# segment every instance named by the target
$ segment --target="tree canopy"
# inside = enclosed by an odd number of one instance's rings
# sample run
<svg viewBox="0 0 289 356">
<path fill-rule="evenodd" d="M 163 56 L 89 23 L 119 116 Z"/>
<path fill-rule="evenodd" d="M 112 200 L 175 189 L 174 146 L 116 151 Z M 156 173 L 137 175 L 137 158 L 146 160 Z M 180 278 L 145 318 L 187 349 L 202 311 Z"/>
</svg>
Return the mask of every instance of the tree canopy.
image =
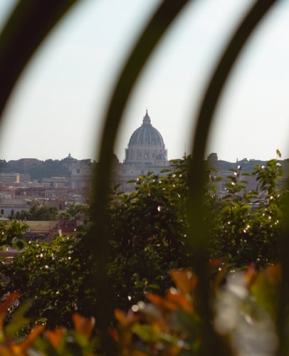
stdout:
<svg viewBox="0 0 289 356">
<path fill-rule="evenodd" d="M 37 204 L 32 205 L 29 210 L 23 210 L 14 214 L 13 219 L 20 220 L 25 221 L 23 220 L 32 221 L 55 221 L 60 219 L 64 219 L 68 220 L 73 218 L 77 218 L 81 214 L 88 214 L 88 206 L 81 204 L 73 204 L 67 208 L 64 212 L 59 210 L 59 208 L 55 206 L 46 205 L 42 205 L 39 203 L 35 203 Z"/>
<path fill-rule="evenodd" d="M 196 252 L 189 249 L 186 242 L 189 225 L 186 214 L 187 204 L 187 182 L 188 178 L 187 159 L 176 163 L 173 170 L 159 175 L 150 174 L 135 181 L 135 189 L 133 193 L 127 194 L 114 190 L 107 208 L 108 220 L 106 229 L 109 245 L 108 283 L 113 301 L 112 310 L 116 307 L 126 309 L 140 300 L 144 300 L 144 292 L 154 292 L 162 296 L 172 283 L 169 274 L 172 269 L 193 267 Z M 210 260 L 218 259 L 223 265 L 233 269 L 246 267 L 252 263 L 259 269 L 278 261 L 280 254 L 279 236 L 282 230 L 283 220 L 282 204 L 286 193 L 278 188 L 278 181 L 282 174 L 282 169 L 277 160 L 270 160 L 266 166 L 256 166 L 253 175 L 257 178 L 258 186 L 256 191 L 247 191 L 247 185 L 241 167 L 231 170 L 232 174 L 225 180 L 226 195 L 220 200 L 217 195 L 212 176 L 207 172 L 206 193 L 205 197 L 206 217 L 210 236 L 209 253 Z M 74 236 L 56 238 L 52 243 L 34 242 L 27 244 L 24 252 L 14 258 L 10 265 L 2 265 L 1 273 L 9 277 L 9 282 L 2 283 L 1 290 L 2 294 L 16 290 L 22 290 L 21 302 L 36 297 L 31 313 L 35 319 L 47 320 L 49 328 L 60 324 L 70 326 L 72 313 L 76 310 L 85 315 L 92 315 L 99 296 L 91 280 L 90 261 L 91 257 L 90 250 L 84 249 L 83 240 L 91 229 L 88 221 L 78 229 Z M 43 216 L 39 206 L 32 209 L 36 216 Z M 83 207 L 72 206 L 70 210 L 77 214 Z M 49 216 L 54 218 L 55 208 Z M 50 208 L 45 213 L 50 212 Z"/>
</svg>

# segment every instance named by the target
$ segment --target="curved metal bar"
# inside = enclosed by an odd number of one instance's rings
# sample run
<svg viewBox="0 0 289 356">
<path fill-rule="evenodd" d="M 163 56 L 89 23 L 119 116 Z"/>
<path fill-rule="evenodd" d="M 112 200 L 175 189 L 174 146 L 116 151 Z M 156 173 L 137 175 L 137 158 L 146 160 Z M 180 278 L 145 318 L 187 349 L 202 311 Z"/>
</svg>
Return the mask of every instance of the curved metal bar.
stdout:
<svg viewBox="0 0 289 356">
<path fill-rule="evenodd" d="M 175 18 L 189 0 L 165 0 L 159 7 L 146 27 L 132 51 L 116 83 L 110 102 L 105 119 L 105 124 L 102 136 L 100 152 L 98 173 L 96 179 L 94 200 L 101 211 L 107 199 L 107 193 L 109 185 L 107 177 L 110 177 L 110 167 L 112 160 L 112 152 L 121 118 L 130 95 L 137 80 L 146 63 L 157 44 Z M 102 222 L 102 218 L 98 219 Z"/>
<path fill-rule="evenodd" d="M 207 340 L 204 344 L 209 348 L 207 350 L 208 354 L 214 354 L 214 342 L 212 342 L 211 313 L 209 307 L 210 303 L 209 299 L 208 264 L 208 253 L 207 251 L 208 235 L 204 219 L 203 202 L 203 188 L 205 167 L 204 156 L 210 127 L 213 121 L 213 116 L 224 86 L 234 65 L 246 42 L 258 24 L 276 1 L 277 0 L 258 0 L 249 11 L 236 31 L 229 43 L 216 68 L 207 88 L 199 111 L 192 149 L 192 162 L 190 167 L 189 196 L 189 203 L 188 214 L 192 229 L 189 243 L 191 248 L 196 252 L 196 263 L 195 268 L 199 278 L 198 291 L 198 297 L 201 302 L 200 309 L 201 317 L 204 323 L 205 332 L 202 334 L 207 336 Z"/>
<path fill-rule="evenodd" d="M 41 43 L 50 31 L 62 17 L 78 0 L 25 0 L 21 0 L 16 6 L 13 12 L 0 35 L 0 76 L 1 80 L 0 101 L 0 118 L 1 118 L 4 108 L 15 85 L 25 67 Z"/>
<path fill-rule="evenodd" d="M 93 279 L 93 284 L 96 290 L 101 289 L 98 302 L 95 310 L 95 314 L 98 321 L 98 325 L 105 333 L 109 324 L 113 310 L 113 302 L 109 302 L 110 298 L 110 287 L 107 282 L 106 271 L 108 252 L 108 239 L 106 238 L 104 230 L 106 215 L 105 211 L 108 200 L 109 184 L 109 179 L 111 175 L 112 154 L 117 132 L 124 110 L 134 86 L 151 54 L 166 31 L 180 12 L 190 0 L 164 0 L 160 6 L 159 6 L 142 33 L 127 60 L 116 83 L 108 108 L 105 120 L 105 125 L 103 130 L 98 167 L 96 168 L 94 182 L 94 193 L 91 211 L 92 219 L 94 223 L 84 244 L 89 247 L 92 254 L 92 270 L 94 270 Z M 109 349 L 111 346 L 109 340 L 104 345 Z"/>
<path fill-rule="evenodd" d="M 99 161 L 95 179 L 94 200 L 93 206 L 97 213 L 94 217 L 96 224 L 100 230 L 103 225 L 104 213 L 104 208 L 107 201 L 109 185 L 109 178 L 111 175 L 111 170 L 112 154 L 117 132 L 123 112 L 135 84 L 139 76 L 151 54 L 162 37 L 170 25 L 189 0 L 165 0 L 156 11 L 133 49 L 118 79 L 110 101 L 105 119 L 105 125 L 103 130 Z M 98 251 L 100 250 L 99 240 L 90 241 Z"/>
</svg>

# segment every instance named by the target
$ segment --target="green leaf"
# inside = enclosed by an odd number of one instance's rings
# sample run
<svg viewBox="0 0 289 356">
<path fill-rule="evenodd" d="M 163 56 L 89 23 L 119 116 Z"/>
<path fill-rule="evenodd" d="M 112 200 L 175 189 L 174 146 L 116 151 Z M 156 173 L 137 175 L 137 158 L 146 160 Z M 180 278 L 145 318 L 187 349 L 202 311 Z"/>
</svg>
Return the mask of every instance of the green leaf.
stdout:
<svg viewBox="0 0 289 356">
<path fill-rule="evenodd" d="M 152 325 L 142 324 L 137 323 L 133 325 L 132 330 L 133 332 L 143 340 L 150 343 L 152 342 L 156 342 L 160 339 L 159 338 L 158 334 L 154 332 Z"/>
<path fill-rule="evenodd" d="M 18 307 L 16 311 L 13 315 L 11 320 L 7 326 L 5 328 L 5 333 L 7 336 L 14 337 L 19 332 L 20 332 L 23 327 L 28 326 L 31 320 L 29 318 L 25 317 L 25 315 L 32 305 L 32 301 L 31 300 L 23 303 Z"/>
</svg>

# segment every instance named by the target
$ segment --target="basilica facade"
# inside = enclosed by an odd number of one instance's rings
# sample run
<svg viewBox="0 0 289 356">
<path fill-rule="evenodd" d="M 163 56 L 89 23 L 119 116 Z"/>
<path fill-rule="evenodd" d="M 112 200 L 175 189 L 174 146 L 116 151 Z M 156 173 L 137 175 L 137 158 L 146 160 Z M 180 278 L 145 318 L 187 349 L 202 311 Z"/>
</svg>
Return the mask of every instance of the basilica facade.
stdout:
<svg viewBox="0 0 289 356">
<path fill-rule="evenodd" d="M 132 183 L 127 183 L 127 181 L 134 179 L 140 176 L 145 176 L 149 172 L 153 172 L 158 175 L 165 167 L 170 166 L 167 157 L 167 151 L 162 136 L 158 130 L 152 126 L 150 117 L 147 111 L 143 118 L 142 125 L 134 131 L 130 138 L 128 145 L 125 151 L 125 159 L 123 163 L 119 163 L 118 159 L 115 156 L 114 169 L 114 176 L 113 183 L 117 183 L 120 184 L 120 189 L 124 191 L 129 191 L 133 190 L 134 184 Z"/>
</svg>

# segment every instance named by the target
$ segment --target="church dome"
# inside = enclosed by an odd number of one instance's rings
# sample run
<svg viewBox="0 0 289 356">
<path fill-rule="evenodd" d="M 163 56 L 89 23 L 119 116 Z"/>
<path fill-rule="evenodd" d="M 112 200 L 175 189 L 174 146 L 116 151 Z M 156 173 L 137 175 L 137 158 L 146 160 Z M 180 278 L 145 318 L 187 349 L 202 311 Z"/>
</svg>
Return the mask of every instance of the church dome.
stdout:
<svg viewBox="0 0 289 356">
<path fill-rule="evenodd" d="M 136 167 L 163 167 L 168 165 L 167 156 L 167 152 L 162 136 L 159 131 L 152 126 L 150 118 L 146 110 L 142 125 L 138 129 L 134 131 L 130 138 L 126 152 L 126 157 L 124 161 L 125 164 L 130 164 Z M 140 173 L 138 174 L 143 174 L 144 170 L 140 168 Z"/>
<path fill-rule="evenodd" d="M 134 131 L 129 141 L 128 147 L 135 146 L 159 146 L 163 148 L 165 147 L 163 139 L 159 131 L 156 129 L 151 125 L 151 121 L 147 111 L 146 110 L 146 115 L 144 116 L 142 125 L 137 129 Z"/>
<path fill-rule="evenodd" d="M 69 162 L 74 162 L 78 160 L 74 158 L 73 158 L 70 153 L 69 154 L 66 158 L 62 159 L 62 161 Z"/>
</svg>

